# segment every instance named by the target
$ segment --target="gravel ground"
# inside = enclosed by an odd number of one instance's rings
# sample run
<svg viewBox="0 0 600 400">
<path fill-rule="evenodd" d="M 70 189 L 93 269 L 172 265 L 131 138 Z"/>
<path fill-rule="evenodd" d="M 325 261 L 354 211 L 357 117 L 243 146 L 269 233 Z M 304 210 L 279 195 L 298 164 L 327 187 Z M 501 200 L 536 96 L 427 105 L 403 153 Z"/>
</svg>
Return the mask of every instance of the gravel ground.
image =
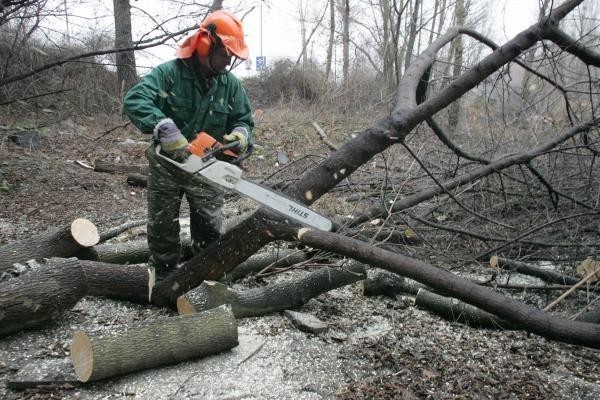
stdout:
<svg viewBox="0 0 600 400">
<path fill-rule="evenodd" d="M 600 353 L 596 350 L 553 342 L 523 332 L 479 330 L 443 320 L 414 306 L 411 298 L 364 297 L 359 283 L 320 295 L 298 310 L 316 316 L 330 325 L 329 331 L 319 335 L 300 332 L 283 314 L 239 320 L 239 345 L 230 351 L 205 358 L 134 373 L 89 384 L 71 384 L 24 390 L 11 390 L 5 385 L 33 364 L 39 367 L 61 365 L 71 374 L 68 351 L 72 334 L 75 329 L 94 330 L 170 315 L 170 311 L 140 305 L 97 298 L 85 298 L 53 325 L 43 330 L 24 332 L 0 339 L 0 398 L 157 399 L 372 399 L 453 398 L 560 399 L 600 399 Z M 42 150 L 35 151 L 17 146 L 5 137 L 0 143 L 0 185 L 5 188 L 0 194 L 0 244 L 24 238 L 79 217 L 86 217 L 103 229 L 145 216 L 145 189 L 128 186 L 123 175 L 97 173 L 79 166 L 77 160 L 93 165 L 95 159 L 132 164 L 142 162 L 143 143 L 134 143 L 140 138 L 131 131 L 124 131 L 98 142 L 87 140 L 75 133 L 84 128 L 69 125 L 51 136 L 42 135 Z M 249 278 L 235 286 L 238 290 L 270 281 Z M 305 272 L 295 271 L 271 279 L 286 279 Z"/>
</svg>

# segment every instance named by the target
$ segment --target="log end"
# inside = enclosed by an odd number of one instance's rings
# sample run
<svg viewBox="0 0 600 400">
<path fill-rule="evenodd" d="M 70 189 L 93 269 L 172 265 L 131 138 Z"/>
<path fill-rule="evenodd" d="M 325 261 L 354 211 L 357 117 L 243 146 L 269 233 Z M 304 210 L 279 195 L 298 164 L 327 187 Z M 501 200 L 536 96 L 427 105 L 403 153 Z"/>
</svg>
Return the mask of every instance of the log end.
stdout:
<svg viewBox="0 0 600 400">
<path fill-rule="evenodd" d="M 190 315 L 195 314 L 198 312 L 197 311 L 193 304 L 189 301 L 185 295 L 183 295 L 178 297 L 176 304 L 177 304 L 177 310 L 179 315 Z"/>
<path fill-rule="evenodd" d="M 78 218 L 73 221 L 71 225 L 71 234 L 74 240 L 79 244 L 84 247 L 90 247 L 95 245 L 99 242 L 100 238 L 97 227 L 90 221 L 84 218 Z"/>
<path fill-rule="evenodd" d="M 148 302 L 151 303 L 152 299 L 152 291 L 156 283 L 156 273 L 155 268 L 151 267 L 147 268 L 149 278 L 148 279 Z"/>
<path fill-rule="evenodd" d="M 91 378 L 94 360 L 92 343 L 88 335 L 82 331 L 75 331 L 73 337 L 70 350 L 71 358 L 76 375 L 79 381 L 86 382 Z"/>
</svg>

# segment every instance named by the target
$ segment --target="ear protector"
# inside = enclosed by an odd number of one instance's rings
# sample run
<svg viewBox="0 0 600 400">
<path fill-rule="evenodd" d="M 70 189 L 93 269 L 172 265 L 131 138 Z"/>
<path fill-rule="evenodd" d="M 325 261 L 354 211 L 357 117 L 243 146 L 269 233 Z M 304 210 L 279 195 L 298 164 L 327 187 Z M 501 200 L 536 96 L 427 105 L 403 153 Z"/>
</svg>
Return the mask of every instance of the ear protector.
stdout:
<svg viewBox="0 0 600 400">
<path fill-rule="evenodd" d="M 196 51 L 201 56 L 207 56 L 211 53 L 217 48 L 224 47 L 220 37 L 216 33 L 217 28 L 215 24 L 211 23 L 205 28 L 200 28 L 200 34 L 198 39 L 198 43 Z"/>
</svg>

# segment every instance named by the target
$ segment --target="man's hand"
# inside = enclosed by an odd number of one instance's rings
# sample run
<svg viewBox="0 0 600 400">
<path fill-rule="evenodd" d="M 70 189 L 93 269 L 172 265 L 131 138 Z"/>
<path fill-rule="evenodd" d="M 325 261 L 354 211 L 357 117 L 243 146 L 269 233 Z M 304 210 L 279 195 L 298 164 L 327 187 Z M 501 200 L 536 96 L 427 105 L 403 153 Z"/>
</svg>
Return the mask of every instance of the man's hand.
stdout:
<svg viewBox="0 0 600 400">
<path fill-rule="evenodd" d="M 160 140 L 162 151 L 169 157 L 175 161 L 180 162 L 185 162 L 190 153 L 188 149 L 188 141 L 181 133 L 179 129 L 171 119 L 166 119 L 159 122 L 155 128 L 155 132 Z"/>
<path fill-rule="evenodd" d="M 247 129 L 243 127 L 237 127 L 232 130 L 232 132 L 228 134 L 223 136 L 224 142 L 229 142 L 238 141 L 237 152 L 241 154 L 246 152 L 248 148 L 248 137 L 249 135 Z"/>
</svg>

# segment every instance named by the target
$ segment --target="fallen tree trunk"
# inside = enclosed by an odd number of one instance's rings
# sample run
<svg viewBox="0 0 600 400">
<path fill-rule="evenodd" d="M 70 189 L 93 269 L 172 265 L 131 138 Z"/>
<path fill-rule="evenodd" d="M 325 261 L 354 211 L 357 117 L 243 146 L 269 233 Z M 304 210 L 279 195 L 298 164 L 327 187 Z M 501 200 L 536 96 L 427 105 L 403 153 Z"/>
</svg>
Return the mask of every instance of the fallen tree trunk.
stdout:
<svg viewBox="0 0 600 400">
<path fill-rule="evenodd" d="M 237 327 L 234 316 L 229 307 L 223 306 L 199 314 L 164 318 L 153 321 L 146 321 L 134 326 L 124 326 L 108 333 L 104 331 L 95 335 L 79 331 L 74 332 L 70 350 L 72 362 L 78 379 L 83 382 L 93 381 L 108 377 L 205 356 L 230 349 L 238 345 Z"/>
<path fill-rule="evenodd" d="M 179 297 L 177 301 L 177 309 L 180 314 L 191 314 L 216 307 L 225 304 L 230 304 L 236 318 L 253 317 L 299 307 L 311 299 L 325 292 L 356 282 L 365 278 L 366 273 L 364 265 L 351 260 L 346 266 L 333 268 L 326 267 L 310 273 L 297 280 L 271 284 L 267 286 L 243 291 L 236 291 L 229 289 L 226 285 L 216 282 L 206 281 L 197 288 Z"/>
<path fill-rule="evenodd" d="M 23 262 L 32 259 L 38 259 L 53 257 L 68 257 L 72 256 L 82 249 L 88 247 L 93 246 L 99 241 L 99 237 L 97 229 L 95 225 L 87 219 L 80 218 L 73 221 L 70 225 L 59 228 L 52 229 L 24 240 L 19 241 L 0 246 L 0 273 L 10 269 L 13 264 L 19 262 Z"/>
<path fill-rule="evenodd" d="M 0 285 L 0 335 L 7 335 L 21 330 L 41 327 L 57 319 L 67 310 L 74 306 L 87 292 L 87 281 L 84 273 L 77 259 L 72 258 L 52 261 L 47 262 L 45 268 L 34 270 Z"/>
<path fill-rule="evenodd" d="M 117 173 L 133 173 L 138 174 L 147 175 L 149 171 L 148 165 L 132 165 L 115 163 L 99 160 L 94 160 L 94 172 Z"/>
<path fill-rule="evenodd" d="M 326 249 L 371 265 L 411 278 L 444 294 L 464 301 L 528 331 L 549 339 L 600 349 L 600 325 L 582 322 L 570 321 L 542 311 L 492 290 L 461 278 L 448 271 L 435 267 L 425 262 L 377 248 L 367 243 L 333 233 L 313 230 L 305 228 L 298 230 L 282 226 L 278 236 L 281 240 L 285 238 L 289 240 L 297 237 L 302 243 L 315 248 Z"/>
<path fill-rule="evenodd" d="M 154 269 L 147 266 L 147 264 L 137 265 L 123 265 L 83 260 L 81 264 L 87 280 L 89 295 L 106 297 L 118 300 L 124 300 L 139 303 L 150 303 L 152 290 L 156 281 Z"/>
<path fill-rule="evenodd" d="M 513 330 L 517 328 L 514 325 L 502 320 L 494 315 L 459 300 L 442 296 L 421 288 L 419 289 L 415 298 L 415 305 L 421 307 L 438 315 L 450 321 L 463 323 L 472 327 L 477 328 L 497 329 L 506 330 L 510 329 Z"/>
</svg>

